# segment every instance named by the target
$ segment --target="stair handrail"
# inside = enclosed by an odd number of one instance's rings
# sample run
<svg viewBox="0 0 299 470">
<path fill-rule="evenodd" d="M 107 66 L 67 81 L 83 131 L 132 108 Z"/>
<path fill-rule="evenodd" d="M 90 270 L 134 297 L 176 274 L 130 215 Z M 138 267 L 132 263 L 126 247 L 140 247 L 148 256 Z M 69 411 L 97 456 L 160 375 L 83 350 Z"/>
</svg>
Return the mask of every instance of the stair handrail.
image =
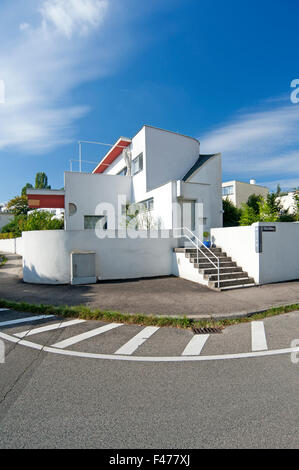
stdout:
<svg viewBox="0 0 299 470">
<path fill-rule="evenodd" d="M 180 228 L 175 228 L 172 230 L 181 230 L 185 231 L 185 230 L 191 234 L 191 236 L 195 238 L 197 242 L 197 244 L 185 233 L 183 233 L 183 236 L 189 240 L 195 247 L 197 250 L 197 264 L 199 264 L 199 252 L 204 255 L 213 266 L 217 269 L 218 279 L 218 288 L 220 288 L 220 257 L 218 257 L 207 247 L 204 244 L 188 227 L 182 227 Z M 209 258 L 199 246 L 199 242 L 202 246 L 204 246 L 206 250 L 208 250 L 217 261 L 217 265 Z"/>
</svg>

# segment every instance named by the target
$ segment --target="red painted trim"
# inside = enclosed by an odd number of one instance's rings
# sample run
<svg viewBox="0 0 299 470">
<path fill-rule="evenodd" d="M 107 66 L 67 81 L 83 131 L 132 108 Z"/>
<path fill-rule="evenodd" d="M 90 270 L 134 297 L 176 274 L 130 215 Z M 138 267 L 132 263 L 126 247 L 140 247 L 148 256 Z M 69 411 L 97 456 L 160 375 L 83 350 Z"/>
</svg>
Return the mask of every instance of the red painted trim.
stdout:
<svg viewBox="0 0 299 470">
<path fill-rule="evenodd" d="M 131 143 L 131 141 L 121 140 L 117 142 L 116 146 L 111 149 L 106 155 L 102 161 L 98 166 L 93 172 L 95 174 L 103 173 L 107 168 L 107 166 L 111 164 L 122 152 L 124 147 L 128 147 Z"/>
<path fill-rule="evenodd" d="M 64 209 L 65 207 L 65 196 L 63 195 L 46 195 L 30 194 L 32 195 L 28 195 L 28 201 L 29 207 L 33 209 L 38 208 L 49 208 L 47 209 L 54 208 L 59 208 Z M 39 201 L 39 205 L 36 204 L 36 201 Z"/>
</svg>

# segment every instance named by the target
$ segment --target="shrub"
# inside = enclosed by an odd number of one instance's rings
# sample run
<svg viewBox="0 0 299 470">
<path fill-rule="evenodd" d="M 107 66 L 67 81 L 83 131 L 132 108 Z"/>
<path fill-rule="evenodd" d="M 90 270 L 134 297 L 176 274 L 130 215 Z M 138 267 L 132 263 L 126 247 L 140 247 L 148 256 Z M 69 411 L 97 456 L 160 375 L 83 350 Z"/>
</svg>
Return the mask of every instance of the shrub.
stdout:
<svg viewBox="0 0 299 470">
<path fill-rule="evenodd" d="M 0 240 L 3 240 L 10 239 L 14 238 L 14 234 L 12 233 L 0 233 Z"/>
</svg>

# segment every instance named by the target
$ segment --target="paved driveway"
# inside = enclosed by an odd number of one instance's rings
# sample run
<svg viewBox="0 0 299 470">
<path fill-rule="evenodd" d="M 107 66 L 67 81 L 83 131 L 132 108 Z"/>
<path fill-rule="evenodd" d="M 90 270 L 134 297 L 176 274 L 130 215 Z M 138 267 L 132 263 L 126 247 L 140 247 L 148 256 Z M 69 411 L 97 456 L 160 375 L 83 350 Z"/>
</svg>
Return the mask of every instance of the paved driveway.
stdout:
<svg viewBox="0 0 299 470">
<path fill-rule="evenodd" d="M 299 281 L 280 283 L 222 292 L 216 292 L 192 282 L 174 277 L 168 277 L 125 281 L 103 282 L 94 285 L 78 286 L 56 286 L 25 284 L 20 278 L 21 268 L 21 260 L 10 258 L 7 264 L 0 269 L 0 298 L 35 303 L 62 305 L 76 305 L 85 304 L 91 307 L 130 313 L 173 315 L 189 315 L 193 316 L 222 314 L 227 315 L 243 312 L 250 312 L 265 309 L 275 305 L 282 305 L 294 303 L 299 303 Z"/>
</svg>

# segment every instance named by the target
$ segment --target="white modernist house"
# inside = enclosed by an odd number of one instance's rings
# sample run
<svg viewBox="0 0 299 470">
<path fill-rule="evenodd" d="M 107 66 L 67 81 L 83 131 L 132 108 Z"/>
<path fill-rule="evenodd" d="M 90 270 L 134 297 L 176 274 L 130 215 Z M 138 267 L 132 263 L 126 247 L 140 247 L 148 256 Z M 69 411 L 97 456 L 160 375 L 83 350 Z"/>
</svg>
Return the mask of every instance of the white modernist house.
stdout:
<svg viewBox="0 0 299 470">
<path fill-rule="evenodd" d="M 59 206 L 65 209 L 65 230 L 85 230 L 99 228 L 109 231 L 126 228 L 126 209 L 131 205 L 140 204 L 147 216 L 140 221 L 141 229 L 163 230 L 186 227 L 202 238 L 203 231 L 209 231 L 211 227 L 222 227 L 221 181 L 222 177 L 221 154 L 201 155 L 199 141 L 190 137 L 148 126 L 144 126 L 132 139 L 121 137 L 108 152 L 92 173 L 65 172 L 65 190 L 52 192 L 48 190 L 28 190 L 29 203 L 32 208 L 55 207 Z"/>
<path fill-rule="evenodd" d="M 257 185 L 255 180 L 250 180 L 250 183 L 233 180 L 234 181 L 222 182 L 222 195 L 223 199 L 228 198 L 236 207 L 240 208 L 243 203 L 247 203 L 249 196 L 254 195 L 260 195 L 266 198 L 269 192 L 269 189 L 261 185 Z"/>
<path fill-rule="evenodd" d="M 174 251 L 185 244 L 204 237 L 202 233 L 214 227 L 222 227 L 222 195 L 221 191 L 222 175 L 221 154 L 201 155 L 199 141 L 191 137 L 145 125 L 133 138 L 120 137 L 91 173 L 66 172 L 64 190 L 27 190 L 29 204 L 32 209 L 62 208 L 65 213 L 65 231 L 24 232 L 22 244 L 25 282 L 64 283 L 94 282 L 99 279 L 122 279 L 175 274 L 200 283 L 204 275 L 198 275 L 187 257 L 181 260 L 183 253 Z M 189 239 L 181 237 L 182 226 Z M 195 271 L 195 277 L 189 273 L 190 269 Z M 131 226 L 133 218 L 133 231 Z"/>
</svg>

